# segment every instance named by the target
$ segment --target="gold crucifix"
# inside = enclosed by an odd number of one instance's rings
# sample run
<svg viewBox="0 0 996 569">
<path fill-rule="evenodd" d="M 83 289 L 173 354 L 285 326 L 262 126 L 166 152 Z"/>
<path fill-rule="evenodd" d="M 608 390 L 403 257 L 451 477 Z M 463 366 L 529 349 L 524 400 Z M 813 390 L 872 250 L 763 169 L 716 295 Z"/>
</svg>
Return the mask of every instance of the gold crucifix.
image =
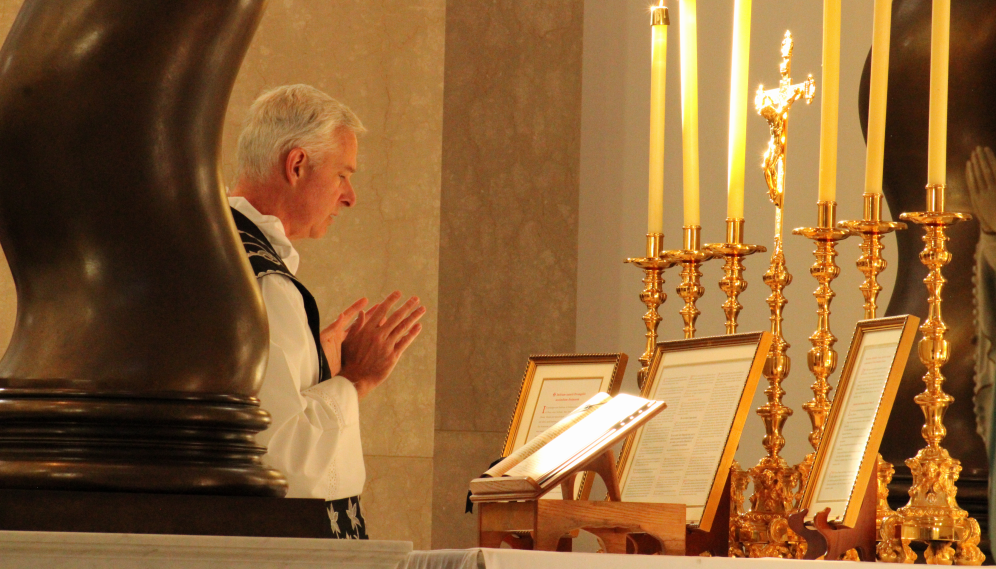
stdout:
<svg viewBox="0 0 996 569">
<path fill-rule="evenodd" d="M 778 209 L 782 207 L 784 191 L 788 112 L 793 103 L 802 97 L 808 105 L 813 100 L 815 93 L 815 80 L 811 74 L 804 83 L 792 84 L 790 76 L 793 45 L 791 34 L 787 31 L 781 45 L 781 58 L 780 71 L 781 77 L 778 88 L 766 91 L 760 85 L 755 98 L 756 111 L 768 121 L 771 137 L 768 148 L 765 153 L 763 165 L 765 178 L 769 189 L 769 198 Z"/>
</svg>

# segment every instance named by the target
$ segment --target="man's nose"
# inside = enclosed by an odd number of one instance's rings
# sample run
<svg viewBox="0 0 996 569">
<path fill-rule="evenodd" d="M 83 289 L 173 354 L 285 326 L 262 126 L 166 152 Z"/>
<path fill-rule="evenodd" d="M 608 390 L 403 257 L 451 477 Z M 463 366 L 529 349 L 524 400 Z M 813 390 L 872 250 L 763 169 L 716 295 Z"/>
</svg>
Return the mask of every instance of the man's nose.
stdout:
<svg viewBox="0 0 996 569">
<path fill-rule="evenodd" d="M 347 181 L 346 184 L 347 185 L 346 189 L 343 193 L 340 198 L 340 202 L 347 207 L 352 207 L 356 202 L 357 197 L 356 196 L 355 190 L 352 185 L 351 182 Z"/>
</svg>

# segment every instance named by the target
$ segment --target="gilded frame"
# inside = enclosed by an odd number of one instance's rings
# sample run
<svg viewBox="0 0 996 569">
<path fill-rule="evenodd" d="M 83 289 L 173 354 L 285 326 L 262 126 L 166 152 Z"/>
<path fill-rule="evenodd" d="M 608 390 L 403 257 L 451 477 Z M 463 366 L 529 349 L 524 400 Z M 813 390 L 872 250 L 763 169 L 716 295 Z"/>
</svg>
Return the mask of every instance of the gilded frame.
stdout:
<svg viewBox="0 0 996 569">
<path fill-rule="evenodd" d="M 606 368 L 611 365 L 611 371 L 606 374 L 596 374 L 601 380 L 598 392 L 605 392 L 612 396 L 617 394 L 623 378 L 629 357 L 624 353 L 593 353 L 591 354 L 569 354 L 535 355 L 529 357 L 520 388 L 515 410 L 512 416 L 503 447 L 502 456 L 507 456 L 522 444 L 515 444 L 522 434 L 528 433 L 538 397 L 538 390 L 542 389 L 543 381 L 535 381 L 539 369 L 560 366 L 566 368 L 581 365 L 588 365 Z M 593 480 L 591 476 L 584 476 L 578 487 L 576 498 L 580 500 L 587 499 Z M 552 379 L 582 379 L 569 377 Z"/>
<path fill-rule="evenodd" d="M 803 497 L 800 503 L 800 509 L 811 509 L 821 488 L 833 442 L 843 414 L 846 410 L 845 403 L 849 403 L 859 356 L 866 345 L 865 339 L 872 333 L 891 330 L 900 332 L 889 372 L 884 383 L 869 436 L 864 442 L 860 464 L 849 495 L 844 513 L 838 516 L 832 511 L 829 519 L 847 527 L 855 527 L 870 477 L 874 475 L 878 451 L 917 331 L 919 318 L 909 315 L 891 317 L 858 321 L 855 328 L 821 440 Z M 807 521 L 811 520 L 815 513 L 811 511 L 807 516 Z"/>
<path fill-rule="evenodd" d="M 716 348 L 755 347 L 743 389 L 734 416 L 702 514 L 697 527 L 705 531 L 710 530 L 722 497 L 726 482 L 744 426 L 751 409 L 751 405 L 773 337 L 769 331 L 660 342 L 657 344 L 649 369 L 648 378 L 641 391 L 641 396 L 654 400 L 665 358 L 668 354 L 680 352 L 692 352 Z M 631 464 L 636 455 L 635 446 L 643 427 L 627 438 L 620 454 L 617 466 L 617 475 L 621 486 L 625 484 Z"/>
</svg>

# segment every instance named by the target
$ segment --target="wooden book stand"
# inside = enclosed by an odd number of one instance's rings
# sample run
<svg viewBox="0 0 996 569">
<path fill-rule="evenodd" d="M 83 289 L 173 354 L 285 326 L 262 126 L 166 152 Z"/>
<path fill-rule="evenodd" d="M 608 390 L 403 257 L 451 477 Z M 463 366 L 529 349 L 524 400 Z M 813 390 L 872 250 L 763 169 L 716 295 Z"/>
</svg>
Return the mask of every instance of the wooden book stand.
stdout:
<svg viewBox="0 0 996 569">
<path fill-rule="evenodd" d="M 731 486 L 732 474 L 728 474 L 723 493 L 709 531 L 704 531 L 700 529 L 686 526 L 686 556 L 699 556 L 706 553 L 713 557 L 727 557 L 729 553 Z"/>
<path fill-rule="evenodd" d="M 805 539 L 808 545 L 804 559 L 814 560 L 824 556 L 828 560 L 840 560 L 850 549 L 856 549 L 861 561 L 876 562 L 876 514 L 878 479 L 874 475 L 869 477 L 868 487 L 865 492 L 857 521 L 854 528 L 845 527 L 828 520 L 829 508 L 816 514 L 813 521 L 813 528 L 806 526 L 805 520 L 808 510 L 802 510 L 788 517 L 789 526 L 797 534 Z"/>
<path fill-rule="evenodd" d="M 571 472 L 561 485 L 563 500 L 534 499 L 514 502 L 477 502 L 479 517 L 479 547 L 499 547 L 504 542 L 516 549 L 530 549 L 548 551 L 571 551 L 571 540 L 582 529 L 595 535 L 606 553 L 647 553 L 647 546 L 640 547 L 629 538 L 630 534 L 639 533 L 646 534 L 657 543 L 654 551 L 670 555 L 683 555 L 685 550 L 685 505 L 679 504 L 621 503 L 615 462 L 611 449 L 606 451 Z M 609 501 L 574 501 L 574 481 L 578 472 L 591 471 L 601 476 L 608 490 Z"/>
</svg>

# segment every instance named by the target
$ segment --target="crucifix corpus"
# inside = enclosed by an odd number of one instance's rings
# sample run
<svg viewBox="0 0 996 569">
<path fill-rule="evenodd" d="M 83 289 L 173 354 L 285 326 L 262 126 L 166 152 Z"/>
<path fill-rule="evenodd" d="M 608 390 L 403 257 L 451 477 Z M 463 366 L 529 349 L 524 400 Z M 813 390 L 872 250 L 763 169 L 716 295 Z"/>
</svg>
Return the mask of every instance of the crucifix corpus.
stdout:
<svg viewBox="0 0 996 569">
<path fill-rule="evenodd" d="M 776 207 L 781 208 L 784 192 L 785 170 L 785 157 L 787 142 L 787 124 L 789 111 L 794 102 L 803 98 L 807 104 L 811 103 L 815 95 L 815 81 L 811 73 L 805 82 L 793 85 L 790 77 L 793 42 L 791 33 L 787 31 L 781 45 L 780 79 L 778 88 L 765 91 L 763 85 L 759 87 L 755 99 L 755 106 L 759 114 L 767 120 L 771 135 L 768 147 L 764 155 L 763 165 L 765 177 L 769 190 L 769 197 Z"/>
</svg>

